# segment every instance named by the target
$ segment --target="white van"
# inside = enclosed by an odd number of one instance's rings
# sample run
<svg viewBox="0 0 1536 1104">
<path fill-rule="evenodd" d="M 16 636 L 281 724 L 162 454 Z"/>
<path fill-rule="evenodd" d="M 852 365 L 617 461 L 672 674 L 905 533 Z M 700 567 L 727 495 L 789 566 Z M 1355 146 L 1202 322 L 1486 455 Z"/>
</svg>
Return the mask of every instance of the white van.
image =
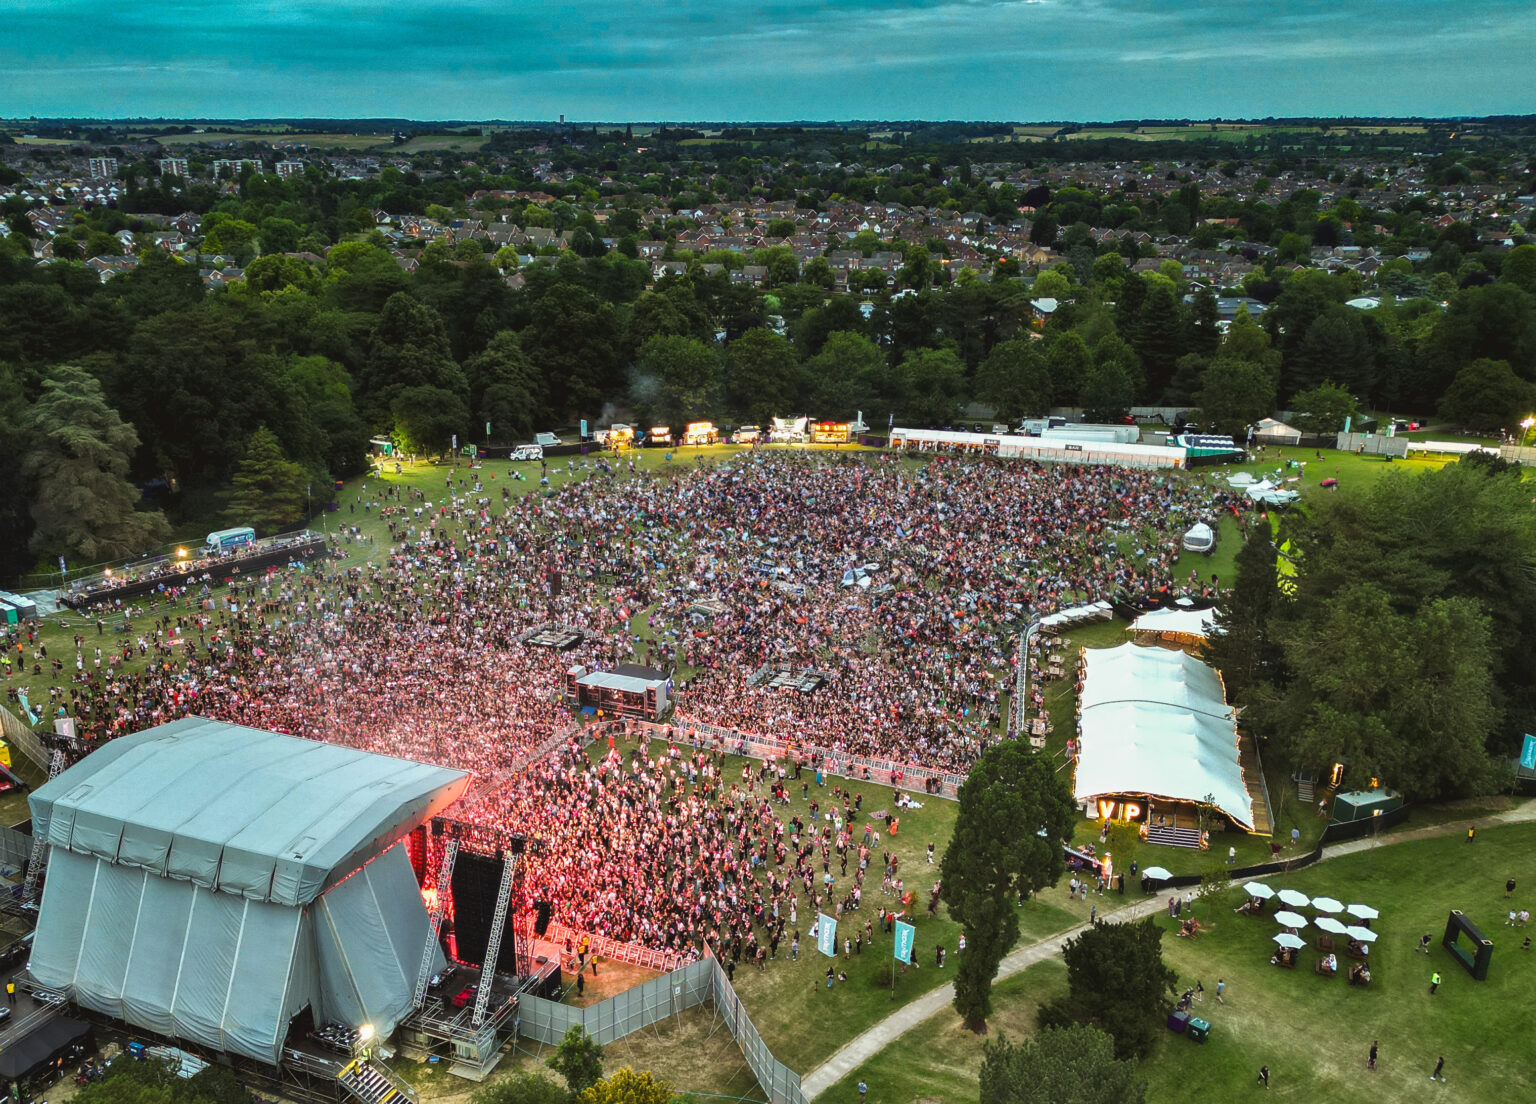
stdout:
<svg viewBox="0 0 1536 1104">
<path fill-rule="evenodd" d="M 561 441 L 557 434 L 550 432 L 541 432 L 535 434 L 535 443 L 542 447 L 552 447 L 560 445 Z"/>
<path fill-rule="evenodd" d="M 510 456 L 511 461 L 541 461 L 543 457 L 543 448 L 541 444 L 525 444 L 515 447 Z"/>
</svg>

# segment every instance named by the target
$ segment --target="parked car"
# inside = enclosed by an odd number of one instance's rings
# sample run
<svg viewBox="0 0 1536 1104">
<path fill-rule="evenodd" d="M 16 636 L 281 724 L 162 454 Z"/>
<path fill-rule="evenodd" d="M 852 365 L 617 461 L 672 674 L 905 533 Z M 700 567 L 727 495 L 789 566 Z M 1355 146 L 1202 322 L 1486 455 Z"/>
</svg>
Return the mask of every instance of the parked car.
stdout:
<svg viewBox="0 0 1536 1104">
<path fill-rule="evenodd" d="M 511 454 L 510 459 L 514 461 L 539 461 L 543 459 L 543 447 L 538 444 L 525 444 L 516 447 Z"/>
</svg>

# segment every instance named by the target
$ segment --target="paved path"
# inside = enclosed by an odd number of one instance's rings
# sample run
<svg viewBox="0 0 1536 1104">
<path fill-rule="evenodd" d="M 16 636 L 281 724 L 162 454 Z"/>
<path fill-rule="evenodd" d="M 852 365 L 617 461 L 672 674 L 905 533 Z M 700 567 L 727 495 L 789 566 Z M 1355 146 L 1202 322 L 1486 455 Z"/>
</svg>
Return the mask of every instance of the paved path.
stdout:
<svg viewBox="0 0 1536 1104">
<path fill-rule="evenodd" d="M 814 1099 L 884 1049 L 891 1042 L 949 1006 L 954 998 L 953 984 L 946 984 L 907 1004 L 850 1041 L 819 1067 L 802 1076 L 802 1087 L 807 1099 Z M 1320 862 L 1369 849 L 1440 836 L 1464 833 L 1469 825 L 1481 829 L 1507 824 L 1536 821 L 1536 801 L 1526 801 L 1515 807 L 1489 816 L 1374 837 L 1366 837 L 1324 847 Z M 1086 922 L 1011 953 L 1001 962 L 997 977 L 999 981 L 1060 953 L 1066 941 L 1088 930 Z M 1165 900 L 1157 894 L 1102 916 L 1102 920 L 1118 922 L 1137 919 L 1165 908 Z"/>
</svg>

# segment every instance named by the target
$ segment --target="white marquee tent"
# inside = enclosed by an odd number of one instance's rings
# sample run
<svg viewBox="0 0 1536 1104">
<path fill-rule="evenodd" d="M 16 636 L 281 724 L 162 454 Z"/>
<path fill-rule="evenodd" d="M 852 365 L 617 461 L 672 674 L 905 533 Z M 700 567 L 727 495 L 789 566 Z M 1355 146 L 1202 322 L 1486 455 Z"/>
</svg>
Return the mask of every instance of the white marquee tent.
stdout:
<svg viewBox="0 0 1536 1104">
<path fill-rule="evenodd" d="M 1080 700 L 1079 748 L 1074 787 L 1076 800 L 1083 804 L 1103 796 L 1132 794 L 1177 801 L 1211 804 L 1244 828 L 1253 827 L 1252 805 L 1241 771 L 1234 713 L 1225 703 L 1220 680 L 1214 669 L 1185 653 L 1127 644 L 1113 649 L 1084 649 L 1085 672 Z"/>
<path fill-rule="evenodd" d="M 1130 626 L 1133 633 L 1203 640 L 1208 639 L 1212 632 L 1216 617 L 1216 609 L 1192 610 L 1164 608 L 1147 612 L 1137 617 Z"/>
</svg>

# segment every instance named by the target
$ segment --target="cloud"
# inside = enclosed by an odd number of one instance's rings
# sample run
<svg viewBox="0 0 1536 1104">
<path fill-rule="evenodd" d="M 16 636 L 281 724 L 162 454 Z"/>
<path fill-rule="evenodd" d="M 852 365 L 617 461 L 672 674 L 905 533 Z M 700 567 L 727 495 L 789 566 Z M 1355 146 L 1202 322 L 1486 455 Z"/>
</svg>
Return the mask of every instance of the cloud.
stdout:
<svg viewBox="0 0 1536 1104">
<path fill-rule="evenodd" d="M 1267 114 L 1288 100 L 1280 113 L 1446 113 L 1527 109 L 1536 86 L 1522 59 L 1528 6 L 1508 0 L 1359 0 L 1349 5 L 1313 0 L 1261 5 L 1193 0 L 727 0 L 590 0 L 580 5 L 548 0 L 398 0 L 380 5 L 338 0 L 275 0 L 214 5 L 190 0 L 0 2 L 0 98 L 15 114 L 396 115 L 418 118 L 538 118 L 560 114 L 610 119 L 903 118 L 1082 118 Z"/>
</svg>

